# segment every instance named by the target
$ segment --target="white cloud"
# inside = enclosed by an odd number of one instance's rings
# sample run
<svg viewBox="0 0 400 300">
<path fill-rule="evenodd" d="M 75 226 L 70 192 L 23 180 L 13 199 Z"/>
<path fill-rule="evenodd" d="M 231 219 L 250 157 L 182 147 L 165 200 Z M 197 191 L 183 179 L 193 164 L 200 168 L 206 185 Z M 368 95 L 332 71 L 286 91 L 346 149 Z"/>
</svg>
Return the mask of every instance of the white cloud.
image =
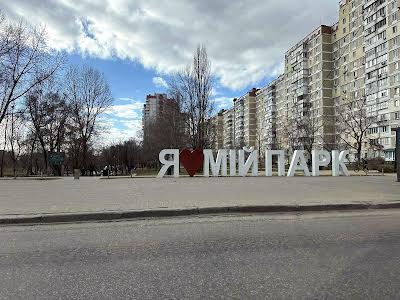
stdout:
<svg viewBox="0 0 400 300">
<path fill-rule="evenodd" d="M 166 81 L 161 77 L 153 77 L 153 79 L 152 80 L 154 85 L 159 88 L 168 88 L 168 85 Z"/>
<path fill-rule="evenodd" d="M 122 97 L 117 99 L 122 101 L 126 102 L 124 101 L 129 102 L 133 102 L 134 100 L 134 99 L 127 97 Z"/>
<path fill-rule="evenodd" d="M 214 104 L 215 106 L 214 111 L 217 112 L 221 110 L 222 109 L 228 109 L 232 107 L 233 105 L 233 98 L 229 97 L 218 97 L 213 99 L 214 100 Z"/>
<path fill-rule="evenodd" d="M 24 17 L 34 24 L 47 24 L 51 47 L 79 52 L 103 58 L 116 57 L 140 62 L 146 68 L 151 68 L 162 74 L 168 74 L 179 69 L 188 62 L 197 44 L 202 43 L 206 45 L 215 72 L 221 86 L 237 90 L 256 83 L 267 76 L 274 76 L 283 70 L 282 65 L 285 51 L 320 24 L 321 19 L 329 25 L 337 20 L 338 0 L 267 0 L 263 1 L 255 0 L 240 1 L 222 0 L 217 1 L 213 0 L 162 1 L 156 0 L 44 0 L 40 1 L 21 0 L 17 1 L 2 1 L 0 8 L 13 19 Z"/>
<path fill-rule="evenodd" d="M 139 118 L 141 115 L 141 111 L 143 107 L 143 103 L 135 102 L 137 103 L 132 103 L 116 105 L 111 106 L 106 112 L 106 115 L 110 116 L 114 118 L 126 119 Z"/>
<path fill-rule="evenodd" d="M 126 140 L 130 138 L 138 138 L 141 129 L 141 125 L 143 104 L 142 102 L 127 98 L 120 98 L 125 99 L 126 103 L 111 106 L 104 114 L 100 121 L 101 125 L 105 129 L 104 133 L 99 140 L 99 144 L 105 145 L 117 142 L 122 140 Z"/>
</svg>

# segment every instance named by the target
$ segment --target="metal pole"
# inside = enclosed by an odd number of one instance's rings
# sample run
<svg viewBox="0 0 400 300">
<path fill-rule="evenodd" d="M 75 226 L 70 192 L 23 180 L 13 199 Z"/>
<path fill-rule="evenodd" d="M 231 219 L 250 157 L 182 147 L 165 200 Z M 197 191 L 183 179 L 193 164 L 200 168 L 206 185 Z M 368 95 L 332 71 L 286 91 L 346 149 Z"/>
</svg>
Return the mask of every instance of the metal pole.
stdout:
<svg viewBox="0 0 400 300">
<path fill-rule="evenodd" d="M 400 128 L 399 126 L 396 130 L 396 144 L 395 157 L 397 173 L 397 181 L 400 182 Z"/>
</svg>

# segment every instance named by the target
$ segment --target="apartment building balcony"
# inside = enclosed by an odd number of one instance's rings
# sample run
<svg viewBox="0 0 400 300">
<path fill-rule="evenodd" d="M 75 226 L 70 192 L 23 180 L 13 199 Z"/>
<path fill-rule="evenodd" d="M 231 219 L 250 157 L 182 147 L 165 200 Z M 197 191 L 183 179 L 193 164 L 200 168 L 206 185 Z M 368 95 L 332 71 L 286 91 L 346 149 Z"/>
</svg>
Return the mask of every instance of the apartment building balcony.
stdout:
<svg viewBox="0 0 400 300">
<path fill-rule="evenodd" d="M 295 93 L 297 97 L 302 96 L 309 94 L 309 88 L 307 87 L 301 87 L 303 88 L 299 88 L 295 90 Z"/>
<path fill-rule="evenodd" d="M 365 84 L 367 85 L 375 82 L 379 79 L 377 78 L 379 77 L 375 76 L 370 78 L 369 79 L 365 78 Z"/>
</svg>

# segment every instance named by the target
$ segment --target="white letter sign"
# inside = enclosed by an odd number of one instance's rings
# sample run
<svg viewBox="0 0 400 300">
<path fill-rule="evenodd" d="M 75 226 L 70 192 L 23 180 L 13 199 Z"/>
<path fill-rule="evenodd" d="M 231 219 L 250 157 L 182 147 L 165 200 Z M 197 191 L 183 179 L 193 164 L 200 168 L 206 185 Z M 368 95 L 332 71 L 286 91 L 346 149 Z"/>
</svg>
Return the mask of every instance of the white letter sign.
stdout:
<svg viewBox="0 0 400 300">
<path fill-rule="evenodd" d="M 265 173 L 267 177 L 273 176 L 272 175 L 272 158 L 275 154 L 276 155 L 278 159 L 278 176 L 285 176 L 285 151 L 283 150 L 266 150 L 265 157 Z"/>
<path fill-rule="evenodd" d="M 347 151 L 342 151 L 339 155 L 339 151 L 336 150 L 332 151 L 332 176 L 334 176 L 336 177 L 341 175 L 341 173 L 346 176 L 349 176 L 349 173 L 344 161 L 345 161 L 346 156 L 350 153 Z"/>
<path fill-rule="evenodd" d="M 317 177 L 320 175 L 320 167 L 323 166 L 328 166 L 331 161 L 330 153 L 328 151 L 324 150 L 312 150 L 312 176 Z"/>
<path fill-rule="evenodd" d="M 305 176 L 310 176 L 310 172 L 307 165 L 304 155 L 304 151 L 300 150 L 295 150 L 288 172 L 287 176 L 289 177 L 293 177 L 295 175 L 295 171 L 300 170 L 302 170 L 304 172 Z"/>
<path fill-rule="evenodd" d="M 241 176 L 245 177 L 252 166 L 252 176 L 258 176 L 258 151 L 251 149 L 246 149 L 244 150 L 239 150 L 239 176 Z M 244 162 L 245 156 L 245 152 L 249 152 L 250 154 L 246 161 L 247 162 Z"/>
<path fill-rule="evenodd" d="M 216 161 L 214 161 L 214 158 L 212 150 L 205 150 L 203 151 L 204 155 L 204 175 L 205 177 L 209 177 L 209 171 L 211 166 L 211 172 L 214 177 L 218 177 L 219 176 L 219 172 L 221 169 L 221 175 L 223 176 L 227 176 L 227 150 L 219 150 L 218 152 Z"/>
<path fill-rule="evenodd" d="M 159 154 L 159 160 L 161 164 L 164 164 L 159 172 L 157 177 L 164 177 L 164 176 L 170 167 L 173 167 L 174 175 L 174 177 L 179 177 L 179 150 L 177 149 L 163 149 Z M 172 160 L 166 159 L 167 155 L 171 156 L 172 154 L 173 158 Z"/>
</svg>

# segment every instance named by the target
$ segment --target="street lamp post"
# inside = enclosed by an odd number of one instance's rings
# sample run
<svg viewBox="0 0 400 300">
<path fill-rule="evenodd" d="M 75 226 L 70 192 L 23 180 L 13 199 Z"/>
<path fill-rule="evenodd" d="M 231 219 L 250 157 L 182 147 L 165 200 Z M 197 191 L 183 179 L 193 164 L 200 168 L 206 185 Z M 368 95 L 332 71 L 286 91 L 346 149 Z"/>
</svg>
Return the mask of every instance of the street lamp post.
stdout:
<svg viewBox="0 0 400 300">
<path fill-rule="evenodd" d="M 397 173 L 397 181 L 400 182 L 400 127 L 396 127 L 398 128 L 391 128 L 393 129 L 391 130 L 396 132 L 396 140 L 395 157 L 395 162 Z"/>
</svg>

